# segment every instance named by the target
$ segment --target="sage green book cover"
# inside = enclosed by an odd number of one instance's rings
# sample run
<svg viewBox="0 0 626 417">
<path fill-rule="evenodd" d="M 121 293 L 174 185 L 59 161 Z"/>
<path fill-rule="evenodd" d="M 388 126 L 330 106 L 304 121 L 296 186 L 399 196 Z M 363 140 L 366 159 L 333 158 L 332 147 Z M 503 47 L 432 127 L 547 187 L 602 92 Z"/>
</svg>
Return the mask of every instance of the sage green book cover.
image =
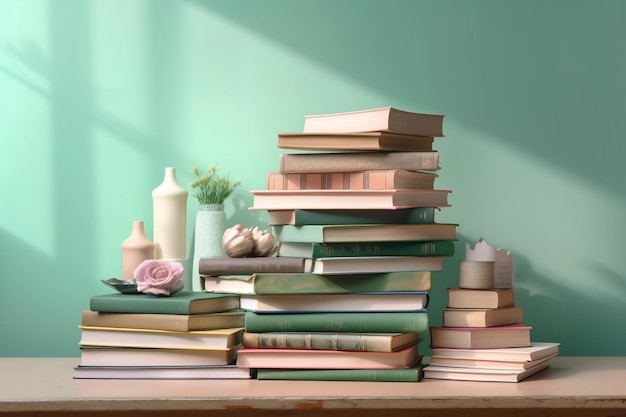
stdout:
<svg viewBox="0 0 626 417">
<path fill-rule="evenodd" d="M 364 274 L 327 275 L 308 273 L 261 273 L 248 275 L 202 276 L 203 290 L 219 293 L 260 294 L 340 294 L 358 292 L 397 292 L 430 291 L 431 287 L 431 271 L 403 271 L 382 273 Z"/>
<path fill-rule="evenodd" d="M 211 293 L 183 291 L 167 296 L 159 296 L 147 294 L 126 294 L 116 293 L 92 296 L 90 300 L 90 310 L 102 312 L 135 313 L 170 314 L 199 314 L 231 310 L 239 307 L 239 299 L 238 295 L 222 293 Z"/>
<path fill-rule="evenodd" d="M 425 333 L 429 331 L 427 310 L 422 311 L 404 312 L 330 313 L 279 313 L 263 314 L 246 311 L 245 316 L 245 332 L 332 332 L 365 333 Z"/>
<path fill-rule="evenodd" d="M 298 380 L 321 381 L 364 381 L 387 382 L 420 382 L 423 378 L 423 372 L 420 359 L 416 364 L 409 368 L 389 369 L 257 369 L 257 379 L 262 380 Z"/>
</svg>

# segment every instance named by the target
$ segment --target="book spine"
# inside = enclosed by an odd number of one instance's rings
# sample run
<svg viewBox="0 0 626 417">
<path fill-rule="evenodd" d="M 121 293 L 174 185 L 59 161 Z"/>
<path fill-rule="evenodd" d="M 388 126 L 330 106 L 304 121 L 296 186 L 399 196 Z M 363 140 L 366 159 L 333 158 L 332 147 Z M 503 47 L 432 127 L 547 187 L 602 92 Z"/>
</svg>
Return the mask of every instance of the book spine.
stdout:
<svg viewBox="0 0 626 417">
<path fill-rule="evenodd" d="M 400 382 L 418 382 L 423 379 L 423 372 L 420 365 L 416 365 L 410 368 L 392 369 L 327 369 L 323 370 L 311 369 L 259 369 L 257 372 L 257 379 L 262 380 L 298 380 L 321 381 L 355 381 Z"/>
<path fill-rule="evenodd" d="M 310 225 L 332 225 L 355 224 L 426 224 L 435 222 L 436 213 L 438 209 L 433 207 L 420 207 L 410 209 L 384 210 L 295 210 L 295 226 Z M 270 211 L 270 220 L 271 218 L 271 210 Z"/>
<path fill-rule="evenodd" d="M 267 183 L 268 190 L 283 190 L 356 189 L 397 189 L 401 188 L 433 189 L 435 174 L 410 171 L 388 170 L 371 170 L 373 171 L 355 172 L 302 173 L 289 173 L 269 172 Z"/>
<path fill-rule="evenodd" d="M 429 291 L 431 287 L 431 271 L 409 271 L 407 272 L 393 272 L 377 274 L 322 275 L 316 274 L 257 274 L 254 281 L 256 294 L 283 294 L 287 293 L 306 294 L 330 294 L 335 293 L 340 294 L 354 292 L 394 292 L 417 291 Z"/>
<path fill-rule="evenodd" d="M 383 242 L 341 243 L 313 243 L 312 258 L 337 257 L 379 256 L 415 256 L 419 257 L 444 256 L 452 256 L 454 253 L 454 241 L 434 241 L 430 242 L 417 242 L 413 243 L 397 242 Z"/>
<path fill-rule="evenodd" d="M 425 151 L 423 152 L 380 152 L 358 153 L 329 153 L 307 154 L 281 154 L 279 162 L 279 173 L 317 173 L 363 171 L 390 169 L 398 169 L 411 171 L 420 170 L 432 171 L 440 169 L 439 164 L 439 156 L 437 151 Z"/>
<path fill-rule="evenodd" d="M 245 312 L 245 331 L 253 333 L 272 332 L 327 332 L 350 333 L 428 333 L 428 316 L 426 310 L 415 312 L 357 313 L 313 313 L 303 314 L 295 313 L 259 314 L 249 311 Z"/>
<path fill-rule="evenodd" d="M 206 275 L 230 275 L 260 273 L 292 273 L 305 272 L 305 259 L 301 258 L 271 257 L 252 257 L 250 258 L 200 258 L 198 267 L 199 269 L 199 274 Z"/>
<path fill-rule="evenodd" d="M 321 350 L 362 351 L 391 352 L 390 337 L 374 335 L 362 334 L 320 333 L 278 333 L 274 332 L 262 333 L 256 333 L 244 332 L 242 342 L 245 347 L 254 348 L 273 348 L 288 349 Z"/>
</svg>

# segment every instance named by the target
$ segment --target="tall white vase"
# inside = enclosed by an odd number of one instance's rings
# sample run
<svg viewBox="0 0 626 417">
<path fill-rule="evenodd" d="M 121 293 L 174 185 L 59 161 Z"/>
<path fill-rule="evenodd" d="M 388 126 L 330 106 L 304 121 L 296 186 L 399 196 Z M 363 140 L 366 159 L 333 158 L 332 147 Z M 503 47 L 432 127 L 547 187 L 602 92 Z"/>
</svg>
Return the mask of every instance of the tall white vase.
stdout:
<svg viewBox="0 0 626 417">
<path fill-rule="evenodd" d="M 186 259 L 186 220 L 188 192 L 177 183 L 175 167 L 166 167 L 165 172 L 164 179 L 162 183 L 152 191 L 153 205 L 153 239 L 155 246 L 155 259 Z"/>
<path fill-rule="evenodd" d="M 200 206 L 196 215 L 194 233 L 194 249 L 192 269 L 192 289 L 195 291 L 202 291 L 199 270 L 199 260 L 202 258 L 219 257 L 223 257 L 227 256 L 222 245 L 222 236 L 226 229 L 226 216 L 223 204 L 209 204 Z"/>
</svg>

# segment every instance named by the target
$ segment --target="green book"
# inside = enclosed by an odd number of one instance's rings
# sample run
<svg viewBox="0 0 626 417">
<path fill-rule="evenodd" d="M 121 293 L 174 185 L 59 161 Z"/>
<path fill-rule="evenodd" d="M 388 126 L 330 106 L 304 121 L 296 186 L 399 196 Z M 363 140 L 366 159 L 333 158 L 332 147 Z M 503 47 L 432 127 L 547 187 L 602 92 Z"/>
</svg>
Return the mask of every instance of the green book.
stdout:
<svg viewBox="0 0 626 417">
<path fill-rule="evenodd" d="M 325 332 L 358 333 L 428 333 L 428 316 L 426 310 L 408 312 L 372 312 L 364 313 L 360 312 L 318 313 L 279 313 L 263 314 L 246 311 L 245 316 L 245 332 Z"/>
<path fill-rule="evenodd" d="M 353 224 L 337 225 L 308 225 L 298 226 L 290 225 L 272 226 L 272 231 L 277 240 L 283 242 L 303 242 L 316 243 L 349 242 L 416 241 L 457 240 L 456 231 L 458 224 L 435 223 L 433 224 L 365 224 L 357 225 Z"/>
<path fill-rule="evenodd" d="M 409 368 L 389 369 L 257 369 L 257 379 L 262 380 L 298 380 L 321 381 L 364 381 L 387 382 L 420 382 L 423 378 L 423 372 L 420 360 L 418 363 Z"/>
<path fill-rule="evenodd" d="M 239 307 L 239 297 L 235 294 L 181 291 L 168 296 L 158 296 L 146 294 L 124 294 L 118 293 L 92 296 L 90 300 L 90 310 L 102 312 L 133 313 L 162 314 L 179 314 L 183 315 L 202 314 L 231 310 Z"/>
<path fill-rule="evenodd" d="M 204 291 L 219 293 L 252 294 L 336 294 L 359 292 L 398 292 L 431 291 L 431 271 L 403 271 L 401 272 L 391 272 L 366 274 L 325 275 L 309 273 L 258 273 L 246 275 L 201 276 L 202 286 Z"/>
<path fill-rule="evenodd" d="M 389 242 L 348 242 L 326 243 L 292 242 L 281 242 L 278 252 L 278 257 L 295 257 L 310 258 L 343 257 L 384 256 L 407 256 L 426 257 L 435 256 L 439 257 L 444 256 L 450 256 L 454 255 L 455 241 L 444 240 L 442 241 L 425 241 Z"/>
<path fill-rule="evenodd" d="M 404 223 L 409 224 L 434 223 L 436 214 L 439 209 L 432 207 L 419 207 L 417 208 L 412 208 L 392 210 L 372 209 L 350 210 L 351 209 L 325 210 L 307 210 L 303 209 L 285 210 L 269 210 L 270 225 L 274 225 L 289 224 L 297 226 L 308 225 L 319 225 L 332 224 L 336 225 L 351 224 L 383 224 Z"/>
</svg>

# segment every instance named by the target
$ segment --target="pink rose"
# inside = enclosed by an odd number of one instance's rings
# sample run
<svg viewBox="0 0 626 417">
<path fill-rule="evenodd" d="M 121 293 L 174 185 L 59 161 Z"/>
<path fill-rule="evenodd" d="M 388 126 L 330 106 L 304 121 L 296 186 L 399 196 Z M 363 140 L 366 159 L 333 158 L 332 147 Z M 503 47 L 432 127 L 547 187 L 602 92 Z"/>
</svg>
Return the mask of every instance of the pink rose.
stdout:
<svg viewBox="0 0 626 417">
<path fill-rule="evenodd" d="M 182 290 L 184 286 L 184 282 L 183 278 L 184 268 L 180 263 L 161 260 L 149 259 L 142 262 L 134 271 L 133 275 L 139 292 L 156 295 L 163 295 L 168 296 Z"/>
</svg>

